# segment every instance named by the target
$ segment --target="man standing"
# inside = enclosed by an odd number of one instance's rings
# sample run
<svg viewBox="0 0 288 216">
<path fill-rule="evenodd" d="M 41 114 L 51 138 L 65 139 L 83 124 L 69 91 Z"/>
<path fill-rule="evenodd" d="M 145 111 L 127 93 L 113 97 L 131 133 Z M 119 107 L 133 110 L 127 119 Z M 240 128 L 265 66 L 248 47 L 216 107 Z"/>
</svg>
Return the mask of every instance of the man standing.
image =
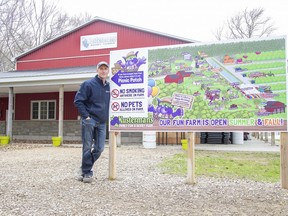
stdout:
<svg viewBox="0 0 288 216">
<path fill-rule="evenodd" d="M 92 169 L 95 162 L 100 156 L 104 149 L 105 142 L 106 136 L 106 122 L 108 119 L 109 112 L 110 92 L 110 86 L 106 79 L 107 79 L 109 71 L 109 66 L 107 62 L 102 61 L 97 64 L 97 75 L 93 78 L 89 80 L 84 81 L 75 96 L 74 103 L 78 110 L 81 116 L 82 147 L 82 159 L 81 172 L 78 178 L 79 181 L 83 181 L 85 183 L 91 183 L 93 179 L 93 171 Z"/>
</svg>

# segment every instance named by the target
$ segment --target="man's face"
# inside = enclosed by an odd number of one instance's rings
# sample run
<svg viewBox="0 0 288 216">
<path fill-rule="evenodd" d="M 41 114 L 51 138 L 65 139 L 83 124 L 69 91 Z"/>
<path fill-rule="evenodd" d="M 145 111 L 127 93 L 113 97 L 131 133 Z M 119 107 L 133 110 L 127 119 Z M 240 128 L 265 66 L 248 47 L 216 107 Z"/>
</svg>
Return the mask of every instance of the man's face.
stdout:
<svg viewBox="0 0 288 216">
<path fill-rule="evenodd" d="M 105 65 L 101 65 L 97 70 L 99 78 L 103 79 L 101 80 L 106 80 L 108 76 L 109 72 L 109 68 Z"/>
</svg>

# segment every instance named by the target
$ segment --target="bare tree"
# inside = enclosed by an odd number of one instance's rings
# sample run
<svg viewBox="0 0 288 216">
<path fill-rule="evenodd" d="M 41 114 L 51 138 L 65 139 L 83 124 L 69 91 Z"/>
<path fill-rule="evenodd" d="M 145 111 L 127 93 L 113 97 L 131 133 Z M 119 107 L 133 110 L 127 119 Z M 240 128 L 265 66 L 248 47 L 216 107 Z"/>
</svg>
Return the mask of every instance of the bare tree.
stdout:
<svg viewBox="0 0 288 216">
<path fill-rule="evenodd" d="M 223 37 L 223 35 L 225 26 L 223 23 L 223 25 L 218 27 L 215 32 L 214 35 L 216 38 L 216 39 L 220 41 Z"/>
<path fill-rule="evenodd" d="M 0 0 L 0 71 L 14 70 L 14 64 L 12 61 L 12 57 L 16 56 L 42 43 L 62 34 L 67 31 L 79 25 L 92 18 L 89 14 L 87 14 L 71 17 L 64 13 L 58 8 L 56 3 L 52 0 Z"/>
<path fill-rule="evenodd" d="M 227 20 L 223 25 L 217 28 L 214 34 L 217 40 L 226 39 L 233 39 L 254 38 L 268 36 L 272 34 L 276 29 L 273 22 L 271 18 L 264 15 L 265 10 L 262 8 L 256 8 L 249 11 L 247 8 L 241 11 L 236 15 Z"/>
</svg>

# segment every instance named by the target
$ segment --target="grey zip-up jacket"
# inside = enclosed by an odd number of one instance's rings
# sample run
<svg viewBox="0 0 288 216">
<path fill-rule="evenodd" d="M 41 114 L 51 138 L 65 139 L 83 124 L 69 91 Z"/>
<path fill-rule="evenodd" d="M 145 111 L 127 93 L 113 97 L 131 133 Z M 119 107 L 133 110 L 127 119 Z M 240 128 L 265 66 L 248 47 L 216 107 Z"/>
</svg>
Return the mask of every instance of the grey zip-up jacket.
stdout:
<svg viewBox="0 0 288 216">
<path fill-rule="evenodd" d="M 77 108 L 82 118 L 86 119 L 88 116 L 92 118 L 97 121 L 102 123 L 107 121 L 109 116 L 110 91 L 110 84 L 106 81 L 104 85 L 103 82 L 97 75 L 95 77 L 89 80 L 84 81 L 81 85 L 80 88 L 76 94 L 74 100 L 74 104 Z"/>
</svg>

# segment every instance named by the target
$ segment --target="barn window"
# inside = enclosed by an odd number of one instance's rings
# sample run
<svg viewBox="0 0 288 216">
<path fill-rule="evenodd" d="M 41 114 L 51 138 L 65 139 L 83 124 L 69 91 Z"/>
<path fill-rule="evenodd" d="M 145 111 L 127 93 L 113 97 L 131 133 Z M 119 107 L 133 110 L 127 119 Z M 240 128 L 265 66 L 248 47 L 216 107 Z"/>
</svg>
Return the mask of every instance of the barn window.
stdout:
<svg viewBox="0 0 288 216">
<path fill-rule="evenodd" d="M 31 119 L 34 120 L 52 120 L 56 119 L 56 101 L 32 101 L 31 108 Z"/>
</svg>

